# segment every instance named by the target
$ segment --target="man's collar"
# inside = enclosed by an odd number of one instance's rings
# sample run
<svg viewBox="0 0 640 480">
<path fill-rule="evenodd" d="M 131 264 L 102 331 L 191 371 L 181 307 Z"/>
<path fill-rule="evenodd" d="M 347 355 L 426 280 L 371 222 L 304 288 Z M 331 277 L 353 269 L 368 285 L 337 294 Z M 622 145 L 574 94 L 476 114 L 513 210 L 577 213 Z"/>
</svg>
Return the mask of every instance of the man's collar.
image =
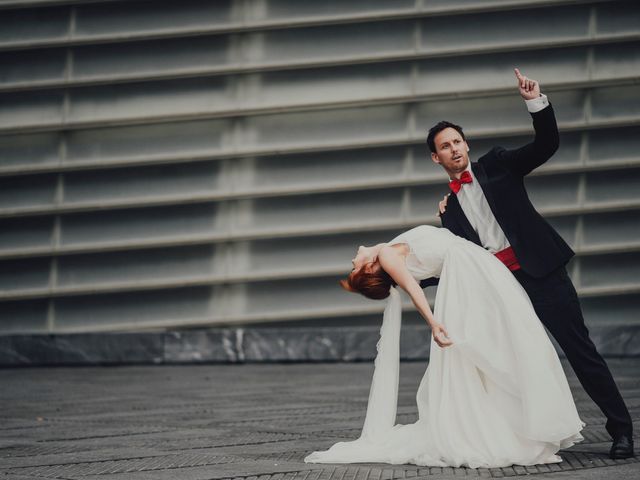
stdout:
<svg viewBox="0 0 640 480">
<path fill-rule="evenodd" d="M 463 171 L 468 171 L 474 179 L 475 181 L 475 177 L 473 174 L 471 167 L 471 162 L 470 160 L 465 170 Z M 452 181 L 456 178 L 451 176 L 449 181 Z M 461 174 L 463 173 L 462 171 Z"/>
</svg>

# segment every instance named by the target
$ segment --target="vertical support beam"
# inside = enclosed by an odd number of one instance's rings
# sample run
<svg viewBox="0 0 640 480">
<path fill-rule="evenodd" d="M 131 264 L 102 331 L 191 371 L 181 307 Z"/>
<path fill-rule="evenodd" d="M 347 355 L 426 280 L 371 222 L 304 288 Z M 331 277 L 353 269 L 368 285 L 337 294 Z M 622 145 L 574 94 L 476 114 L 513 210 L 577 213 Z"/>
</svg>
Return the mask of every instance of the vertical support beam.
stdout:
<svg viewBox="0 0 640 480">
<path fill-rule="evenodd" d="M 415 53 L 419 53 L 422 49 L 422 23 L 421 18 L 414 19 L 414 29 L 413 33 L 414 49 Z"/>
<path fill-rule="evenodd" d="M 268 10 L 268 0 L 244 0 L 245 22 L 253 22 L 260 21 L 266 19 Z"/>
<path fill-rule="evenodd" d="M 73 52 L 72 47 L 67 47 L 65 53 L 66 53 L 65 60 L 65 66 L 64 77 L 65 81 L 69 81 L 73 76 Z M 71 5 L 69 17 L 68 34 L 68 39 L 71 40 L 75 36 L 76 24 L 76 7 Z"/>
<path fill-rule="evenodd" d="M 407 114 L 407 121 L 406 126 L 408 138 L 415 138 L 416 126 L 416 119 L 417 115 L 416 108 L 416 104 L 413 102 L 408 104 L 406 108 Z M 400 215 L 401 221 L 405 222 L 409 219 L 411 210 L 411 191 L 409 186 L 404 187 Z"/>
<path fill-rule="evenodd" d="M 55 252 L 51 259 L 49 282 L 49 288 L 51 292 L 55 290 L 57 284 L 58 272 L 58 259 Z M 52 333 L 55 331 L 55 299 L 50 297 L 48 300 L 47 319 L 47 323 L 46 328 L 47 332 Z M 53 238 L 54 250 L 58 249 L 60 244 L 61 230 L 61 222 L 60 215 L 55 215 L 53 230 Z"/>
<path fill-rule="evenodd" d="M 417 94 L 418 90 L 418 85 L 420 73 L 419 64 L 415 59 L 411 64 L 411 76 L 410 81 L 411 95 L 415 98 Z M 414 20 L 414 27 L 413 36 L 414 46 L 414 50 L 417 54 L 421 50 L 422 28 L 421 19 L 417 18 L 419 19 Z"/>
<path fill-rule="evenodd" d="M 579 163 L 582 167 L 588 165 L 590 159 L 589 150 L 588 145 L 589 147 L 589 139 L 587 131 L 582 131 L 581 134 L 579 152 Z"/>
<path fill-rule="evenodd" d="M 61 206 L 64 202 L 64 173 L 58 173 L 56 179 L 56 187 L 54 197 L 54 206 Z"/>
<path fill-rule="evenodd" d="M 230 8 L 230 19 L 232 23 L 241 24 L 246 23 L 245 15 L 246 11 L 245 4 L 245 0 L 232 0 Z"/>
<path fill-rule="evenodd" d="M 70 9 L 69 23 L 68 34 L 69 39 L 73 39 L 75 37 L 77 25 L 77 7 L 73 4 Z"/>
<path fill-rule="evenodd" d="M 70 93 L 69 89 L 65 89 L 63 98 L 62 115 L 61 123 L 63 126 L 67 124 L 69 118 L 70 108 Z"/>
<path fill-rule="evenodd" d="M 415 149 L 412 145 L 405 148 L 405 155 L 403 165 L 403 173 L 402 177 L 405 179 L 410 179 L 415 173 L 415 161 L 414 157 L 415 153 Z"/>
<path fill-rule="evenodd" d="M 55 333 L 55 304 L 53 298 L 49 298 L 48 301 L 47 313 L 46 324 L 45 328 L 47 333 Z"/>
<path fill-rule="evenodd" d="M 597 5 L 592 5 L 589 10 L 588 29 L 588 39 L 595 39 L 597 35 Z"/>
<path fill-rule="evenodd" d="M 584 106 L 584 113 L 585 123 L 590 126 L 592 119 L 592 91 L 590 88 L 585 95 Z"/>
<path fill-rule="evenodd" d="M 74 73 L 74 61 L 73 48 L 69 46 L 66 50 L 65 65 L 65 80 L 70 81 L 73 77 Z M 66 124 L 69 118 L 70 106 L 70 92 L 68 88 L 65 88 L 64 92 L 62 113 L 63 111 L 62 125 Z M 69 24 L 68 33 L 69 39 L 73 39 L 75 37 L 76 27 L 77 9 L 75 5 L 70 8 Z"/>
<path fill-rule="evenodd" d="M 406 223 L 409 219 L 411 215 L 411 187 L 405 186 L 403 190 L 401 205 L 400 214 L 400 218 L 401 222 Z"/>
<path fill-rule="evenodd" d="M 405 108 L 406 114 L 406 135 L 408 139 L 412 139 L 416 138 L 417 134 L 417 109 L 415 101 L 407 104 Z"/>
</svg>

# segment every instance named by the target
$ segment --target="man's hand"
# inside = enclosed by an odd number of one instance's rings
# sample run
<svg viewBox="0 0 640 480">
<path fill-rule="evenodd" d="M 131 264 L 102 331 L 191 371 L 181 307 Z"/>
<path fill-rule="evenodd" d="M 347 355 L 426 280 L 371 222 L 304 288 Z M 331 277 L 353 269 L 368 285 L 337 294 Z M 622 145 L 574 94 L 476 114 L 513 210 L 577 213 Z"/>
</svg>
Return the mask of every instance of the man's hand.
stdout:
<svg viewBox="0 0 640 480">
<path fill-rule="evenodd" d="M 534 80 L 528 78 L 522 75 L 518 68 L 514 68 L 514 71 L 517 78 L 519 91 L 522 97 L 526 100 L 529 100 L 540 97 L 540 88 L 538 82 Z"/>
<path fill-rule="evenodd" d="M 453 343 L 449 338 L 448 334 L 445 328 L 442 324 L 436 322 L 431 325 L 432 334 L 435 342 L 442 348 L 452 345 Z"/>
<path fill-rule="evenodd" d="M 446 208 L 447 204 L 447 199 L 448 201 L 449 194 L 448 194 L 444 196 L 443 200 L 439 202 L 439 216 L 445 213 Z"/>
</svg>

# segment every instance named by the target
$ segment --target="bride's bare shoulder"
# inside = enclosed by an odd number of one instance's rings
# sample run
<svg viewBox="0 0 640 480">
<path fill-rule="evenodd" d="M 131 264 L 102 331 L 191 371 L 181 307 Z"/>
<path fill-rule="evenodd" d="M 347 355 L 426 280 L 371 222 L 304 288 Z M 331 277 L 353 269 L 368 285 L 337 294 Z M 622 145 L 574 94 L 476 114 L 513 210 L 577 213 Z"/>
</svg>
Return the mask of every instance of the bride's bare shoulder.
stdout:
<svg viewBox="0 0 640 480">
<path fill-rule="evenodd" d="M 410 252 L 410 248 L 408 244 L 403 242 L 399 242 L 391 244 L 387 243 L 381 249 L 377 258 L 381 259 L 393 257 L 404 257 Z"/>
</svg>

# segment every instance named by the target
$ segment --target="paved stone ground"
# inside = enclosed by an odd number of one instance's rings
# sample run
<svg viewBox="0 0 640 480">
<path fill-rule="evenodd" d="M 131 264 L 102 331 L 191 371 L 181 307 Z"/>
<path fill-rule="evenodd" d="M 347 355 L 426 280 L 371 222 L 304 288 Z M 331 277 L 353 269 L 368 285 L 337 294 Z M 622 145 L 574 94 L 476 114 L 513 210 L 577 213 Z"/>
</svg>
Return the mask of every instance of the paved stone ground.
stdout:
<svg viewBox="0 0 640 480">
<path fill-rule="evenodd" d="M 337 441 L 357 438 L 363 422 L 373 365 L 369 363 L 264 364 L 91 367 L 21 368 L 0 370 L 0 479 L 32 480 L 40 478 L 110 480 L 218 479 L 275 480 L 382 480 L 396 478 L 498 477 L 534 475 L 536 479 L 561 478 L 640 478 L 640 459 L 613 461 L 606 456 L 609 446 L 602 416 L 578 385 L 571 372 L 569 377 L 583 420 L 587 422 L 585 442 L 561 453 L 564 462 L 547 466 L 492 469 L 427 468 L 411 465 L 365 464 L 337 465 L 304 464 L 303 459 L 310 451 L 325 449 Z M 417 419 L 415 393 L 426 364 L 422 362 L 402 363 L 398 423 L 410 423 Z M 610 360 L 610 364 L 636 421 L 640 418 L 640 359 Z"/>
</svg>

